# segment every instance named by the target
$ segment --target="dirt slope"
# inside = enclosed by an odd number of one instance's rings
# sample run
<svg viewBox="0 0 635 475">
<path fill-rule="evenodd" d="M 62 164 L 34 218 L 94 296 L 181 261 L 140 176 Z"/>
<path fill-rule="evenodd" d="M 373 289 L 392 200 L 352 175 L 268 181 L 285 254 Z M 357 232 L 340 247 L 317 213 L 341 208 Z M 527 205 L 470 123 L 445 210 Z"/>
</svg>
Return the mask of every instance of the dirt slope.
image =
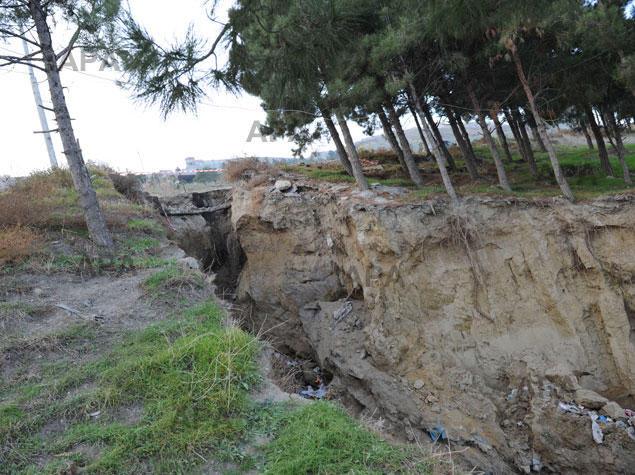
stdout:
<svg viewBox="0 0 635 475">
<path fill-rule="evenodd" d="M 635 390 L 635 198 L 631 195 L 600 198 L 574 205 L 560 199 L 522 200 L 467 199 L 459 209 L 452 210 L 443 202 L 400 205 L 398 190 L 385 189 L 359 195 L 344 186 L 320 185 L 320 190 L 307 188 L 284 194 L 267 187 L 234 192 L 231 222 L 247 259 L 239 280 L 238 300 L 253 303 L 255 323 L 269 329 L 281 348 L 314 358 L 333 373 L 338 395 L 361 412 L 383 415 L 409 440 L 428 438 L 429 429 L 441 426 L 452 442 L 467 448 L 462 456 L 481 469 L 498 472 L 542 470 L 560 473 L 628 473 L 635 464 L 635 441 L 621 424 L 599 422 L 604 434 L 603 444 L 593 442 L 590 417 L 568 413 L 557 406 L 560 401 L 574 401 L 599 409 L 607 403 L 602 396 L 632 409 Z M 626 422 L 624 411 L 619 407 L 610 414 Z"/>
</svg>

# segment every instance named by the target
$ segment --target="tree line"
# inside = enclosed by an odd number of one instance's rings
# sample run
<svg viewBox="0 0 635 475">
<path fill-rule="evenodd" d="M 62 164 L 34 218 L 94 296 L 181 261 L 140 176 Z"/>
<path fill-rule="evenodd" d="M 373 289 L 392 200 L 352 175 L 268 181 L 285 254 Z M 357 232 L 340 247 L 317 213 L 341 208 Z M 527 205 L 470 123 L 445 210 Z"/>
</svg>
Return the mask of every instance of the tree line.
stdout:
<svg viewBox="0 0 635 475">
<path fill-rule="evenodd" d="M 209 88 L 222 87 L 235 92 L 245 91 L 259 97 L 267 114 L 266 132 L 275 137 L 293 137 L 299 154 L 311 143 L 327 135 L 334 143 L 343 167 L 363 190 L 369 188 L 347 123 L 352 120 L 371 131 L 381 127 L 402 168 L 417 186 L 425 185 L 402 125 L 404 114 L 414 117 L 424 148 L 434 158 L 449 196 L 455 203 L 459 199 L 451 179 L 458 166 L 442 139 L 434 117 L 444 117 L 449 123 L 471 180 L 479 181 L 480 163 L 465 127 L 467 122 L 476 119 L 493 159 L 501 189 L 512 189 L 504 165 L 513 160 L 502 124 L 508 123 L 524 162 L 534 176 L 539 173 L 529 136 L 549 155 L 552 171 L 564 197 L 574 200 L 547 129 L 549 125 L 564 122 L 585 135 L 590 146 L 597 147 L 603 174 L 615 177 L 606 142 L 614 149 L 626 184 L 631 185 L 622 134 L 635 118 L 635 21 L 629 12 L 635 2 L 620 0 L 236 0 L 228 11 L 227 21 L 218 20 L 217 1 L 204 4 L 210 20 L 219 24 L 219 34 L 213 38 L 199 38 L 189 29 L 182 41 L 162 46 L 117 0 L 3 0 L 0 4 L 0 40 L 22 40 L 36 49 L 27 55 L 0 53 L 0 66 L 26 65 L 46 72 L 58 128 L 91 235 L 98 243 L 112 248 L 72 126 L 59 73 L 70 51 L 80 46 L 107 59 L 116 56 L 125 77 L 120 83 L 139 98 L 158 104 L 165 115 L 176 109 L 194 110 Z M 77 29 L 65 47 L 55 50 L 52 32 L 60 21 Z M 218 60 L 226 52 L 226 61 Z"/>
<path fill-rule="evenodd" d="M 635 115 L 635 22 L 628 11 L 634 2 L 615 0 L 342 0 L 237 0 L 229 12 L 229 18 L 211 49 L 199 54 L 200 41 L 191 34 L 183 44 L 166 51 L 159 47 L 139 24 L 128 16 L 120 51 L 134 91 L 160 104 L 166 114 L 175 107 L 195 108 L 206 81 L 259 96 L 268 114 L 266 129 L 272 136 L 292 136 L 300 151 L 327 133 L 336 146 L 342 165 L 362 189 L 368 188 L 347 123 L 351 119 L 370 130 L 380 127 L 403 168 L 417 186 L 425 185 L 404 131 L 401 118 L 408 113 L 413 115 L 427 153 L 433 155 L 450 198 L 458 199 L 450 176 L 458 167 L 445 144 L 433 117 L 442 115 L 450 125 L 471 180 L 479 180 L 479 163 L 464 124 L 475 118 L 495 163 L 500 188 L 511 190 L 504 164 L 513 161 L 501 123 L 508 123 L 522 157 L 533 174 L 539 174 L 529 137 L 530 133 L 550 159 L 552 170 L 564 197 L 574 199 L 547 131 L 549 124 L 565 122 L 596 141 L 603 174 L 616 176 L 608 157 L 606 138 L 615 149 L 625 182 L 631 186 L 622 134 Z M 212 54 L 220 42 L 228 49 L 228 63 L 197 76 L 196 68 Z"/>
</svg>

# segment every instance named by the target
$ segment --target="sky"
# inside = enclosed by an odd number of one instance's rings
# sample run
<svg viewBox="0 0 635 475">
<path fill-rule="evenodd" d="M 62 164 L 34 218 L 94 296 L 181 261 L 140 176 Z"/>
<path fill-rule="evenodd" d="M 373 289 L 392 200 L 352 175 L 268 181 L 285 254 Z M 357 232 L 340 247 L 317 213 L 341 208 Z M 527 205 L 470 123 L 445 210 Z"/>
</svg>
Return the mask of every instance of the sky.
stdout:
<svg viewBox="0 0 635 475">
<path fill-rule="evenodd" d="M 114 82 L 121 76 L 116 71 L 102 70 L 101 64 L 86 62 L 82 69 L 81 52 L 75 51 L 73 57 L 79 71 L 66 67 L 61 74 L 76 135 L 80 141 L 85 159 L 110 165 L 117 170 L 146 172 L 184 167 L 184 159 L 191 156 L 202 160 L 223 159 L 247 156 L 291 157 L 293 145 L 286 141 L 264 142 L 256 137 L 248 144 L 247 139 L 255 121 L 264 122 L 265 116 L 258 98 L 246 95 L 237 97 L 222 91 L 209 90 L 196 115 L 176 113 L 163 120 L 158 107 L 139 103 Z M 49 160 L 43 136 L 33 132 L 42 130 L 26 66 L 0 69 L 0 175 L 22 176 L 36 170 L 48 168 Z M 203 0 L 181 0 L 176 9 L 172 0 L 129 0 L 134 15 L 160 43 L 168 44 L 183 36 L 190 23 L 201 36 L 215 38 L 218 27 L 206 17 Z M 36 70 L 45 107 L 51 105 L 44 74 Z M 53 31 L 59 48 L 70 33 L 58 25 Z M 22 52 L 22 43 L 0 44 L 0 52 Z M 52 134 L 58 162 L 64 163 L 61 142 L 57 134 Z M 220 1 L 218 13 L 221 20 L 231 1 Z M 356 140 L 364 137 L 362 130 L 351 123 L 352 132 Z M 315 146 L 314 150 L 328 150 L 334 148 L 330 143 L 324 142 Z M 52 113 L 47 113 L 50 129 L 55 128 Z"/>
</svg>

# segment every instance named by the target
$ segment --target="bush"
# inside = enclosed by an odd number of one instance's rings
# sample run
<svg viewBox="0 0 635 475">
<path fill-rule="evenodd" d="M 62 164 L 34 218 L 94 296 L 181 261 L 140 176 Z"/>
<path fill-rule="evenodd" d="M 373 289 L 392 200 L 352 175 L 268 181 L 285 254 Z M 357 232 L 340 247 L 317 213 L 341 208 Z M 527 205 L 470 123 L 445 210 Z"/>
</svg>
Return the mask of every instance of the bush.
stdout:
<svg viewBox="0 0 635 475">
<path fill-rule="evenodd" d="M 38 229 L 86 229 L 83 211 L 79 205 L 77 193 L 69 170 L 59 168 L 46 171 L 33 173 L 28 177 L 13 184 L 4 192 L 0 193 L 0 223 L 7 226 L 21 227 L 26 226 Z M 134 217 L 139 218 L 143 217 L 142 210 L 134 206 L 114 189 L 105 169 L 101 168 L 88 168 L 105 219 L 109 227 L 116 229 L 124 229 L 128 220 Z"/>
<path fill-rule="evenodd" d="M 276 171 L 277 167 L 263 162 L 254 156 L 249 158 L 230 160 L 226 162 L 224 174 L 225 179 L 229 182 L 232 183 L 240 181 L 249 181 L 260 175 L 272 173 Z"/>
<path fill-rule="evenodd" d="M 0 228 L 0 264 L 19 264 L 39 249 L 40 235 L 31 228 L 19 226 Z"/>
</svg>

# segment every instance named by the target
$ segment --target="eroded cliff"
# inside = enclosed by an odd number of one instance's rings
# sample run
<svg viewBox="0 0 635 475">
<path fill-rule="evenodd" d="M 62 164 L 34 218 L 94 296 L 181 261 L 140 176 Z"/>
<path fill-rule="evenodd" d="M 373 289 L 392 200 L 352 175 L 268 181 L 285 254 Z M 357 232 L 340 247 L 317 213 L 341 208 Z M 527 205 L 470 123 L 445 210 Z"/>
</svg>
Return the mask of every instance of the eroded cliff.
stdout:
<svg viewBox="0 0 635 475">
<path fill-rule="evenodd" d="M 470 447 L 463 455 L 483 470 L 548 470 L 562 473 L 627 472 L 635 466 L 634 443 L 623 426 L 603 423 L 604 443 L 593 442 L 590 417 L 570 414 L 559 408 L 557 402 L 581 399 L 590 390 L 631 408 L 635 391 L 635 201 L 632 195 L 594 199 L 575 206 L 561 199 L 521 200 L 466 199 L 458 210 L 442 202 L 403 205 L 389 191 L 378 199 L 374 193 L 356 196 L 339 185 L 284 194 L 269 188 L 234 191 L 231 222 L 247 259 L 239 279 L 238 300 L 254 305 L 253 317 L 282 347 L 315 359 L 335 376 L 332 387 L 353 407 L 387 418 L 412 438 L 423 437 L 429 428 L 442 426 L 453 443 Z"/>
</svg>

